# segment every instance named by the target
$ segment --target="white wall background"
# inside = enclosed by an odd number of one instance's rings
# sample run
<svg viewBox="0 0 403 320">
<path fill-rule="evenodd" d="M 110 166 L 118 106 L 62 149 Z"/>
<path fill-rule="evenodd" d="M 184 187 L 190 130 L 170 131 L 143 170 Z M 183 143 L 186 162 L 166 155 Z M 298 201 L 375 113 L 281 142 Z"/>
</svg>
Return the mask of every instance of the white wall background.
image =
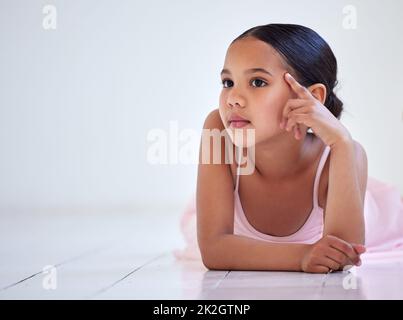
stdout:
<svg viewBox="0 0 403 320">
<path fill-rule="evenodd" d="M 195 193 L 197 165 L 171 164 L 153 166 L 147 160 L 147 133 L 154 128 L 169 129 L 169 119 L 178 121 L 179 131 L 188 128 L 200 132 L 205 116 L 217 106 L 221 85 L 219 75 L 229 43 L 242 32 L 253 26 L 270 23 L 296 23 L 311 27 L 327 40 L 335 53 L 339 64 L 340 97 L 344 100 L 346 110 L 341 120 L 350 130 L 354 139 L 360 141 L 367 151 L 369 162 L 369 175 L 397 186 L 403 194 L 403 103 L 401 97 L 403 83 L 402 0 L 322 1 L 266 1 L 249 0 L 202 1 L 176 0 L 167 1 L 57 0 L 0 0 L 0 207 L 2 211 L 54 208 L 97 210 L 160 208 L 180 208 Z M 42 9 L 49 3 L 57 8 L 57 30 L 45 30 L 42 25 L 43 17 Z M 357 29 L 343 29 L 343 8 L 353 4 L 357 10 Z M 198 140 L 193 151 L 198 153 Z"/>
</svg>

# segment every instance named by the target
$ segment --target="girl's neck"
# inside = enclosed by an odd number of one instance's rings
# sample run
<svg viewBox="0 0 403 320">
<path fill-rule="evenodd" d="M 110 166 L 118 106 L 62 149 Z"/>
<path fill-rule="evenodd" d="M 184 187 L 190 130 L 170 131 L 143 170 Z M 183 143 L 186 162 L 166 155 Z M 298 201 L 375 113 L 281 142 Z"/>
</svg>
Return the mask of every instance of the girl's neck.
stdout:
<svg viewBox="0 0 403 320">
<path fill-rule="evenodd" d="M 272 182 L 288 180 L 292 180 L 306 170 L 316 157 L 323 144 L 313 133 L 305 133 L 300 140 L 296 140 L 292 134 L 282 134 L 272 138 L 264 142 L 259 143 L 255 145 L 255 168 L 257 172 L 262 178 Z"/>
</svg>

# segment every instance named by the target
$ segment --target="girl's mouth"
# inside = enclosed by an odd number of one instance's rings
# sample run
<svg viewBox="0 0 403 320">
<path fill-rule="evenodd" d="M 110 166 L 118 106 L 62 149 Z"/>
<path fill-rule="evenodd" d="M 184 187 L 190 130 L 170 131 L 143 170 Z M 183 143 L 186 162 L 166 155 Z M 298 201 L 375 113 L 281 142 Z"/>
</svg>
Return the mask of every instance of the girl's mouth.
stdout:
<svg viewBox="0 0 403 320">
<path fill-rule="evenodd" d="M 237 128 L 241 128 L 246 126 L 250 124 L 250 121 L 244 120 L 232 120 L 234 121 L 230 121 L 230 127 Z"/>
</svg>

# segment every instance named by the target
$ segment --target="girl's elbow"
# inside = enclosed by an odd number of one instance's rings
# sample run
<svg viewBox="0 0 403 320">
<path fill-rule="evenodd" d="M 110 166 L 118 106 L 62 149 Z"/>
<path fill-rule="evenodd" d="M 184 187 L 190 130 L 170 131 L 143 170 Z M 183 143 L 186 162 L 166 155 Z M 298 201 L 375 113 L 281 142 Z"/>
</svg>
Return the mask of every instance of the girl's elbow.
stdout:
<svg viewBox="0 0 403 320">
<path fill-rule="evenodd" d="M 209 270 L 229 270 L 223 261 L 218 258 L 213 252 L 206 252 L 206 250 L 201 253 L 202 262 L 205 267 Z"/>
</svg>

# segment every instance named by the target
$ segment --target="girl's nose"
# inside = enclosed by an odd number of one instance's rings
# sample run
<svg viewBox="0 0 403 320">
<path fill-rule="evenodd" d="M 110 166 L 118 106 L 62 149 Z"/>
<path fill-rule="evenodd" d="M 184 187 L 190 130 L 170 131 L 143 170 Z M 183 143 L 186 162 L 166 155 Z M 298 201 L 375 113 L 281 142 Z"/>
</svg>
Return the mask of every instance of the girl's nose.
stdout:
<svg viewBox="0 0 403 320">
<path fill-rule="evenodd" d="M 234 107 L 234 106 L 242 108 L 246 107 L 245 106 L 245 100 L 243 98 L 238 95 L 237 96 L 231 95 L 233 96 L 228 97 L 228 104 L 230 107 Z"/>
<path fill-rule="evenodd" d="M 241 108 L 244 108 L 244 106 L 239 104 L 238 102 L 234 103 L 229 103 L 229 105 L 232 109 L 234 106 Z"/>
</svg>

